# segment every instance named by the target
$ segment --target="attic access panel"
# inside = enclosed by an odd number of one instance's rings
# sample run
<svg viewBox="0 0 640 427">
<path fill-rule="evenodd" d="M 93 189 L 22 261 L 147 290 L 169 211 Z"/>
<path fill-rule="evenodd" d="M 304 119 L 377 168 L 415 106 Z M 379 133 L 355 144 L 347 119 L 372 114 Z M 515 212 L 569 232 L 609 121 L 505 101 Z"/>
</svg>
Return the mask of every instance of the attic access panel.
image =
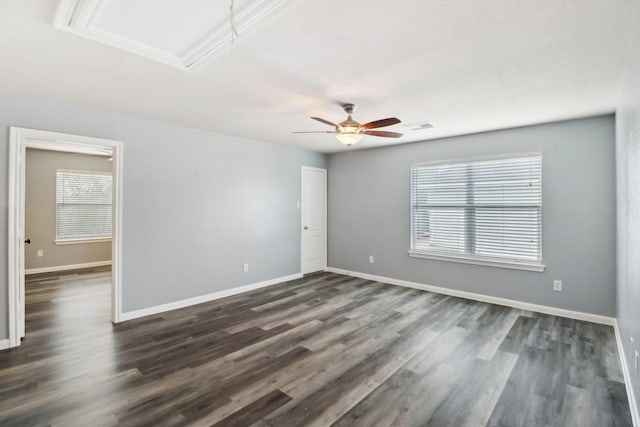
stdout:
<svg viewBox="0 0 640 427">
<path fill-rule="evenodd" d="M 223 48 L 228 47 L 231 41 L 230 12 L 230 0 L 61 0 L 55 17 L 54 26 L 58 29 L 184 70 L 192 70 Z M 234 17 L 235 27 L 242 36 L 248 35 L 254 26 L 273 14 L 291 0 L 234 0 Z"/>
</svg>

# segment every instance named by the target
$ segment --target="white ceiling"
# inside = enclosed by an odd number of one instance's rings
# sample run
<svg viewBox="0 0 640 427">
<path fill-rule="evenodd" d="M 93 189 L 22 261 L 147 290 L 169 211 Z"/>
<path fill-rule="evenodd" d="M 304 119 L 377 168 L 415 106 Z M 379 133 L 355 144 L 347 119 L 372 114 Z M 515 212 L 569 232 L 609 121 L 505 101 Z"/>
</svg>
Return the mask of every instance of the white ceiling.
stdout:
<svg viewBox="0 0 640 427">
<path fill-rule="evenodd" d="M 0 91 L 38 96 L 138 115 L 187 126 L 326 152 L 345 149 L 332 135 L 293 135 L 292 131 L 331 130 L 307 117 L 318 116 L 337 122 L 345 117 L 337 102 L 354 102 L 358 107 L 353 118 L 361 122 L 396 116 L 406 124 L 427 120 L 436 127 L 416 132 L 398 125 L 383 129 L 406 133 L 400 140 L 365 137 L 358 148 L 408 142 L 611 112 L 615 110 L 624 71 L 632 4 L 639 0 L 445 0 L 329 0 L 317 1 L 289 0 L 255 26 L 245 28 L 232 49 L 227 40 L 224 47 L 189 71 L 54 28 L 57 0 L 0 0 Z M 161 47 L 178 57 L 183 47 L 178 41 L 200 38 L 207 21 L 202 18 L 212 13 L 213 29 L 228 25 L 227 17 L 214 14 L 222 2 L 228 12 L 228 0 L 208 0 L 218 5 L 213 9 L 206 0 L 102 0 L 104 13 L 97 20 L 105 29 Z"/>
</svg>

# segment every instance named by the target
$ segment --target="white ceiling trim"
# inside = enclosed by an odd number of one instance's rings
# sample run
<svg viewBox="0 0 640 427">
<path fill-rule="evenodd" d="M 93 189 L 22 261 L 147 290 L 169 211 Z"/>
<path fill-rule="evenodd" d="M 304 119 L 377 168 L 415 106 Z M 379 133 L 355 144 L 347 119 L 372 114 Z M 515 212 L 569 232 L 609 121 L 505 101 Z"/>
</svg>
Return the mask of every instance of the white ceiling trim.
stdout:
<svg viewBox="0 0 640 427">
<path fill-rule="evenodd" d="M 206 37 L 184 46 L 180 55 L 176 55 L 109 31 L 102 30 L 96 26 L 96 22 L 103 11 L 105 6 L 111 0 L 61 0 L 54 20 L 54 26 L 58 29 L 156 61 L 182 70 L 189 71 L 194 69 L 232 43 L 231 31 L 225 19 L 225 25 L 214 25 L 213 21 Z M 257 24 L 272 14 L 289 0 L 247 0 L 242 9 L 233 14 L 236 29 L 243 37 L 248 35 Z"/>
</svg>

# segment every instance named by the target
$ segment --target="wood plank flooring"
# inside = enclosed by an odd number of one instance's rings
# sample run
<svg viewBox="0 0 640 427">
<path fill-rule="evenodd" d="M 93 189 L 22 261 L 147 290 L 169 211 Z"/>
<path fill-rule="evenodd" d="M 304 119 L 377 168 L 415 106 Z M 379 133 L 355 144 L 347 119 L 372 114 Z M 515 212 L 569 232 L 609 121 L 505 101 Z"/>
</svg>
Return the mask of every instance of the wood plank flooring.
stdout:
<svg viewBox="0 0 640 427">
<path fill-rule="evenodd" d="M 632 426 L 612 327 L 524 311 L 328 273 L 322 273 L 264 289 L 112 326 L 109 321 L 109 272 L 102 268 L 79 272 L 29 276 L 27 284 L 27 336 L 20 348 L 0 352 L 0 426 L 62 425 L 95 426 L 103 425 L 154 426 L 160 425 L 233 426 Z"/>
</svg>

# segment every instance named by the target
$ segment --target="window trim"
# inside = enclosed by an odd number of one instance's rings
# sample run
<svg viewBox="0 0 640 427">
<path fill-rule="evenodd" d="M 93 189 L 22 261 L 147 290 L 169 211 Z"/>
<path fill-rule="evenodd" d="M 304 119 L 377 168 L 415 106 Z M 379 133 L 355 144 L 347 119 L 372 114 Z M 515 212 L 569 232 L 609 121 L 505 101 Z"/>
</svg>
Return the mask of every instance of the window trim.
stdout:
<svg viewBox="0 0 640 427">
<path fill-rule="evenodd" d="M 71 245 L 76 244 L 93 243 L 112 242 L 112 238 L 98 237 L 92 237 L 88 238 L 78 238 L 60 239 L 56 239 L 54 242 L 55 245 Z"/>
<path fill-rule="evenodd" d="M 55 173 L 59 172 L 68 173 L 84 174 L 95 175 L 110 176 L 114 177 L 112 172 L 99 171 L 85 170 L 73 169 L 58 168 Z M 105 161 L 107 161 L 106 158 Z"/>
<path fill-rule="evenodd" d="M 409 206 L 410 216 L 409 220 L 410 224 L 409 248 L 408 253 L 410 257 L 485 266 L 539 272 L 543 272 L 546 267 L 543 261 L 542 252 L 543 254 L 543 200 L 542 196 L 544 183 L 542 177 L 543 173 L 544 157 L 541 151 L 516 153 L 488 156 L 482 156 L 466 158 L 458 158 L 414 163 L 410 165 L 409 173 L 410 195 Z M 525 261 L 506 258 L 486 257 L 477 255 L 446 253 L 435 251 L 422 250 L 414 248 L 413 217 L 413 169 L 417 167 L 444 165 L 452 165 L 462 163 L 467 163 L 498 160 L 505 160 L 530 156 L 540 156 L 540 172 L 541 176 L 540 187 L 541 194 L 540 207 L 540 261 Z"/>
<path fill-rule="evenodd" d="M 57 234 L 57 223 L 58 219 L 57 214 L 58 205 L 57 194 L 56 197 L 56 210 L 55 214 L 56 228 L 56 237 L 54 241 L 54 245 L 69 245 L 91 243 L 113 242 L 113 227 L 111 236 L 80 237 L 66 237 L 59 238 Z M 111 176 L 113 181 L 113 172 L 111 172 L 70 169 L 61 168 L 56 170 L 56 193 L 57 191 L 57 175 L 59 172 L 64 173 L 69 173 L 104 176 Z M 114 194 L 112 189 L 112 201 L 111 205 L 113 210 L 114 202 Z M 112 214 L 112 228 L 113 226 L 113 212 Z"/>
<path fill-rule="evenodd" d="M 537 272 L 543 272 L 546 267 L 546 265 L 542 263 L 530 263 L 515 261 L 511 261 L 507 259 L 502 259 L 479 257 L 475 257 L 437 254 L 429 252 L 417 250 L 409 250 L 408 252 L 411 257 L 428 259 L 461 263 L 477 265 L 530 271 Z"/>
</svg>

